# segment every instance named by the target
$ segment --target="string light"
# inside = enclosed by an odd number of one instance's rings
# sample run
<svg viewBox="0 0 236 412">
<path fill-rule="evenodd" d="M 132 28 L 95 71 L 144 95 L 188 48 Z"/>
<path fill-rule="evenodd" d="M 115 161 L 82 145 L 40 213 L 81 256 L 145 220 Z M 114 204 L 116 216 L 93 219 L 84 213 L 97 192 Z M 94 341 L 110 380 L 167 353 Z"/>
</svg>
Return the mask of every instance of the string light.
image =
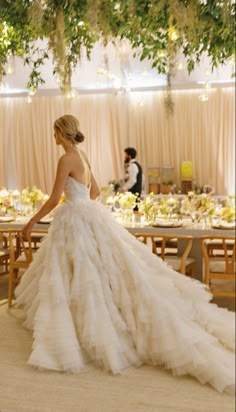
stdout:
<svg viewBox="0 0 236 412">
<path fill-rule="evenodd" d="M 168 36 L 170 40 L 174 42 L 175 41 L 177 40 L 179 36 L 178 35 L 177 31 L 176 31 L 175 27 L 170 27 L 168 32 Z"/>
<path fill-rule="evenodd" d="M 145 77 L 149 74 L 148 73 L 146 68 L 145 66 L 143 73 L 142 71 L 142 76 Z"/>
<path fill-rule="evenodd" d="M 14 73 L 14 69 L 11 63 L 9 61 L 8 67 L 7 65 L 6 73 L 9 74 L 13 74 Z"/>
<path fill-rule="evenodd" d="M 116 89 L 120 89 L 121 87 L 121 80 L 119 78 L 115 78 L 117 79 L 114 79 L 113 83 L 113 87 Z"/>
<path fill-rule="evenodd" d="M 178 71 L 182 71 L 184 69 L 184 65 L 183 65 L 182 61 L 179 61 L 176 66 L 176 67 Z"/>
<path fill-rule="evenodd" d="M 208 101 L 209 97 L 209 95 L 205 93 L 206 94 L 203 94 L 199 95 L 199 99 L 201 102 L 205 102 Z"/>
<path fill-rule="evenodd" d="M 29 94 L 30 96 L 34 96 L 37 90 L 35 89 L 37 88 L 31 87 L 29 90 Z"/>
<path fill-rule="evenodd" d="M 116 3 L 114 6 L 114 10 L 119 11 L 120 9 L 120 3 Z"/>
<path fill-rule="evenodd" d="M 13 74 L 14 72 L 14 56 L 10 53 L 9 52 L 7 60 L 6 73 L 9 74 Z"/>
<path fill-rule="evenodd" d="M 72 89 L 70 90 L 65 94 L 65 98 L 67 99 L 71 99 L 77 97 L 78 95 L 78 91 L 76 89 Z"/>
</svg>

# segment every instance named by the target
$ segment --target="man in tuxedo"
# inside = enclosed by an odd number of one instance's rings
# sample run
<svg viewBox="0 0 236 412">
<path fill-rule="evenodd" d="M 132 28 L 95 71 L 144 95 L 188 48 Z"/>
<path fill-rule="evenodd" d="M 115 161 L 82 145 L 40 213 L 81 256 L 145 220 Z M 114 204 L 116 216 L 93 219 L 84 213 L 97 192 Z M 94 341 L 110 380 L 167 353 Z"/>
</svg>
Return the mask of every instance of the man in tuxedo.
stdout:
<svg viewBox="0 0 236 412">
<path fill-rule="evenodd" d="M 124 183 L 122 186 L 122 192 L 128 191 L 138 195 L 138 197 L 140 197 L 142 192 L 142 186 L 143 174 L 141 165 L 136 161 L 137 152 L 135 148 L 129 147 L 124 150 L 125 157 L 124 158 L 125 174 Z"/>
</svg>

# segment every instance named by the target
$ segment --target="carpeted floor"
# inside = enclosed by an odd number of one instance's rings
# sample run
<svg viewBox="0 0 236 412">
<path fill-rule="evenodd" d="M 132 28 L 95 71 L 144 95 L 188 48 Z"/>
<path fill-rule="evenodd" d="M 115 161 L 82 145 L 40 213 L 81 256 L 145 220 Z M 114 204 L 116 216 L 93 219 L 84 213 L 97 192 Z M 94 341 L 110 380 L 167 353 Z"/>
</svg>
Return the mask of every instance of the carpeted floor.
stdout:
<svg viewBox="0 0 236 412">
<path fill-rule="evenodd" d="M 1 300 L 0 306 L 0 412 L 168 412 L 235 412 L 234 397 L 218 393 L 208 385 L 202 385 L 192 377 L 173 377 L 170 372 L 159 368 L 145 366 L 138 369 L 130 369 L 122 375 L 114 376 L 102 371 L 91 368 L 85 373 L 78 375 L 67 374 L 37 370 L 27 365 L 27 359 L 31 351 L 32 341 L 31 334 L 21 326 L 22 312 L 14 307 L 8 311 L 6 300 Z M 3 290 L 3 278 L 0 282 L 0 290 Z"/>
</svg>

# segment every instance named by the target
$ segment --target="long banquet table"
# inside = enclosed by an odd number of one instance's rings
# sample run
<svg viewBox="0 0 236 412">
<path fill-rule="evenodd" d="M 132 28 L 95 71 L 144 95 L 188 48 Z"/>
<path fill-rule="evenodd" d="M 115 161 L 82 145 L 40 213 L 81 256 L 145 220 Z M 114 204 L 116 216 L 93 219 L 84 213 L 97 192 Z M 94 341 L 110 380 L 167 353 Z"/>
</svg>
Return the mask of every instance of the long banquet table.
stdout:
<svg viewBox="0 0 236 412">
<path fill-rule="evenodd" d="M 193 244 L 189 256 L 195 259 L 196 264 L 195 265 L 196 278 L 202 281 L 202 255 L 200 238 L 204 235 L 216 235 L 235 236 L 235 229 L 220 229 L 196 227 L 187 227 L 185 226 L 168 228 L 164 227 L 156 227 L 143 225 L 142 223 L 131 222 L 123 225 L 131 234 L 142 233 L 149 233 L 158 235 L 162 234 L 181 235 L 189 235 L 193 236 Z M 0 222 L 0 229 L 20 229 L 27 223 L 27 218 L 13 221 L 11 222 Z M 45 222 L 43 223 L 38 223 L 34 225 L 35 229 L 49 228 L 50 224 Z M 177 253 L 181 254 L 181 245 Z"/>
</svg>

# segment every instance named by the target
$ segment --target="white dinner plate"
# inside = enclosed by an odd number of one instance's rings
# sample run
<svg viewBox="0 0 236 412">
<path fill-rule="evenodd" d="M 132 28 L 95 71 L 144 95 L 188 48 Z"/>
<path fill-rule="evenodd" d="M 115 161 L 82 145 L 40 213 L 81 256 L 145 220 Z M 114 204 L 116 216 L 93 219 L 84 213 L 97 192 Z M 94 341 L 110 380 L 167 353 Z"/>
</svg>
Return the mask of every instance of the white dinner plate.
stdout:
<svg viewBox="0 0 236 412">
<path fill-rule="evenodd" d="M 228 230 L 226 229 L 230 230 L 234 230 L 236 229 L 236 225 L 234 224 L 221 224 L 223 223 L 219 224 L 212 225 L 212 228 L 215 229 Z"/>
<path fill-rule="evenodd" d="M 13 217 L 7 216 L 0 216 L 0 222 L 4 222 L 2 223 L 7 222 L 11 222 L 15 220 Z"/>
<path fill-rule="evenodd" d="M 183 224 L 180 222 L 167 221 L 163 222 L 158 221 L 158 222 L 153 223 L 152 225 L 153 227 L 166 228 L 177 228 L 182 227 Z"/>
</svg>

